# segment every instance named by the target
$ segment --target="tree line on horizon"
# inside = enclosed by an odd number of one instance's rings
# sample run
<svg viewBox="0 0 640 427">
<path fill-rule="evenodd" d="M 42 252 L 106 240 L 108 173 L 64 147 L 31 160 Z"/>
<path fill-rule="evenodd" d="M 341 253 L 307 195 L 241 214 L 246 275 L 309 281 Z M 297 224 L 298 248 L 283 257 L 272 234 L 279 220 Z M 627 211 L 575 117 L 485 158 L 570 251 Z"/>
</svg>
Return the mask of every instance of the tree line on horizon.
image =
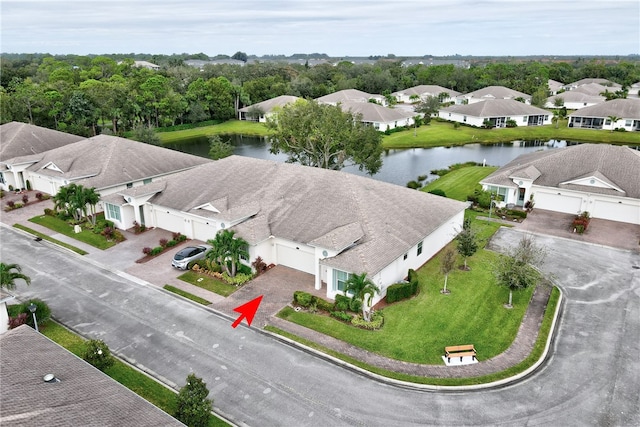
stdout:
<svg viewBox="0 0 640 427">
<path fill-rule="evenodd" d="M 356 64 L 346 61 L 334 65 L 329 63 L 312 66 L 282 62 L 256 62 L 243 65 L 224 64 L 206 65 L 202 70 L 184 64 L 184 60 L 179 58 L 167 62 L 158 71 L 134 66 L 133 58 L 119 61 L 107 56 L 94 56 L 0 55 L 0 123 L 19 121 L 88 137 L 104 132 L 122 135 L 138 127 L 155 128 L 208 121 L 225 121 L 236 117 L 239 108 L 283 95 L 312 99 L 345 89 L 357 89 L 368 93 L 385 95 L 417 85 L 437 85 L 463 93 L 494 85 L 505 86 L 533 96 L 535 104 L 543 103 L 548 95 L 548 79 L 569 83 L 585 78 L 604 78 L 628 88 L 640 80 L 640 61 L 613 61 L 577 59 L 571 62 L 515 61 L 511 62 L 499 61 L 475 64 L 467 68 L 450 65 L 421 65 L 403 66 L 401 60 L 386 58 L 371 64 Z"/>
</svg>

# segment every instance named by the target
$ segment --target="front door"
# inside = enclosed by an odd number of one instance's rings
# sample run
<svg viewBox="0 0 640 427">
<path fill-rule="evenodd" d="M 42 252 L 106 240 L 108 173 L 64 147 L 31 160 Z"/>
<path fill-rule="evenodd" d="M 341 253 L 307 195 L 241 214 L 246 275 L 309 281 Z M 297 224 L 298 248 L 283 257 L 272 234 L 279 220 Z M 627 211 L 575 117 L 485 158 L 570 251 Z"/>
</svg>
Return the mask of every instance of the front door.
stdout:
<svg viewBox="0 0 640 427">
<path fill-rule="evenodd" d="M 140 225 L 144 226 L 145 225 L 145 221 L 143 205 L 140 205 L 139 208 L 140 221 Z"/>
<path fill-rule="evenodd" d="M 519 192 L 518 197 L 517 206 L 524 206 L 524 204 L 526 189 L 524 188 L 519 188 Z"/>
</svg>

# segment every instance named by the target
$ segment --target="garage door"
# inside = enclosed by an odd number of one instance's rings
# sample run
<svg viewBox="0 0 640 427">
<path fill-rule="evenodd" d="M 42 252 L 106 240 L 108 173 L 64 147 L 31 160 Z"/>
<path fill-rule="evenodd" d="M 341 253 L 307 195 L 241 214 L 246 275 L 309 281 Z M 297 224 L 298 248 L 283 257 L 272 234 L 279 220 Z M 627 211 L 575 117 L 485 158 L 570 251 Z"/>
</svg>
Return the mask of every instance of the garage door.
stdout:
<svg viewBox="0 0 640 427">
<path fill-rule="evenodd" d="M 560 195 L 552 193 L 544 193 L 537 191 L 534 197 L 535 201 L 535 207 L 541 209 L 573 214 L 577 214 L 581 211 L 582 201 L 581 197 L 570 196 L 566 195 Z"/>
<path fill-rule="evenodd" d="M 276 263 L 282 265 L 302 271 L 312 274 L 315 274 L 315 268 L 314 253 L 302 247 L 298 249 L 278 244 L 276 246 L 277 259 Z"/>
<path fill-rule="evenodd" d="M 640 224 L 640 207 L 621 203 L 602 200 L 595 200 L 591 214 L 592 217 L 615 221 L 625 222 L 629 223 Z"/>
<path fill-rule="evenodd" d="M 155 209 L 156 224 L 154 225 L 158 228 L 161 228 L 169 231 L 176 232 L 184 232 L 183 227 L 184 229 L 183 218 L 171 214 L 166 211 Z"/>
<path fill-rule="evenodd" d="M 202 241 L 206 241 L 210 239 L 214 239 L 216 234 L 215 223 L 214 225 L 213 220 L 210 224 L 199 222 L 194 220 L 192 223 L 193 226 L 194 238 Z"/>
</svg>

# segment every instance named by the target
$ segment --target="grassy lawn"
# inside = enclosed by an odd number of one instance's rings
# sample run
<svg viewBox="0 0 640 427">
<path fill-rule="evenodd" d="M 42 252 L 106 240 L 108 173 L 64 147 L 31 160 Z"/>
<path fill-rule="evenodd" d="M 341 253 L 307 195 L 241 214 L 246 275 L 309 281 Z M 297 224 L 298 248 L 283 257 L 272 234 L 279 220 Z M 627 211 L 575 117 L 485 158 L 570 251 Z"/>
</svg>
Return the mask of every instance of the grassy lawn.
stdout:
<svg viewBox="0 0 640 427">
<path fill-rule="evenodd" d="M 116 358 L 116 363 L 111 367 L 105 370 L 106 374 L 143 398 L 169 414 L 174 414 L 176 407 L 176 393 L 155 380 Z M 80 358 L 84 348 L 85 340 L 57 323 L 50 321 L 41 326 L 41 332 L 50 339 L 68 350 Z M 210 427 L 227 426 L 230 425 L 213 415 L 209 423 Z"/>
<path fill-rule="evenodd" d="M 449 295 L 440 294 L 445 279 L 439 272 L 439 254 L 418 271 L 420 282 L 419 294 L 412 299 L 393 304 L 383 309 L 385 321 L 383 328 L 378 331 L 368 331 L 359 329 L 325 316 L 285 309 L 280 313 L 281 317 L 368 350 L 391 358 L 415 363 L 442 364 L 441 358 L 445 345 L 474 344 L 478 352 L 478 360 L 485 360 L 504 352 L 511 344 L 520 325 L 533 291 L 529 289 L 514 293 L 514 308 L 510 310 L 502 306 L 508 299 L 508 290 L 497 286 L 493 274 L 493 265 L 498 254 L 485 250 L 481 250 L 467 260 L 472 271 L 454 270 L 449 276 L 448 285 Z"/>
<path fill-rule="evenodd" d="M 230 295 L 238 289 L 237 287 L 226 283 L 209 276 L 195 272 L 196 271 L 188 270 L 177 278 L 191 284 L 226 297 Z"/>
<path fill-rule="evenodd" d="M 426 185 L 422 190 L 427 192 L 435 189 L 439 189 L 443 190 L 448 198 L 462 201 L 466 201 L 468 195 L 472 193 L 478 182 L 499 168 L 495 167 L 469 166 L 450 172 L 445 175 Z"/>
<path fill-rule="evenodd" d="M 568 128 L 566 120 L 561 122 L 558 129 L 553 125 L 492 129 L 485 129 L 463 126 L 455 129 L 453 123 L 433 120 L 430 125 L 422 126 L 417 129 L 415 137 L 413 129 L 395 133 L 383 137 L 383 146 L 388 149 L 401 148 L 426 148 L 442 146 L 453 146 L 471 143 L 489 143 L 510 142 L 514 140 L 548 140 L 552 139 L 599 143 L 633 144 L 638 145 L 638 136 L 631 132 L 611 132 L 607 130 L 599 130 Z"/>
<path fill-rule="evenodd" d="M 264 124 L 255 122 L 240 120 L 231 120 L 220 124 L 170 132 L 159 132 L 158 134 L 163 144 L 174 143 L 199 137 L 217 134 L 238 134 L 256 136 L 267 136 L 269 132 Z"/>
<path fill-rule="evenodd" d="M 13 227 L 14 227 L 27 232 L 35 236 L 53 243 L 59 246 L 61 246 L 71 250 L 81 255 L 85 255 L 88 253 L 85 251 L 60 241 L 49 236 L 24 226 L 20 224 L 14 224 Z"/>
<path fill-rule="evenodd" d="M 210 305 L 212 303 L 211 302 L 192 294 L 175 287 L 167 284 L 162 288 L 191 300 L 200 304 L 206 305 Z"/>
<path fill-rule="evenodd" d="M 79 233 L 74 233 L 73 227 L 64 221 L 48 215 L 41 215 L 29 219 L 29 221 L 43 226 L 62 234 L 100 249 L 104 250 L 116 245 L 116 241 L 108 241 L 103 235 L 96 234 L 89 230 L 83 230 Z"/>
</svg>

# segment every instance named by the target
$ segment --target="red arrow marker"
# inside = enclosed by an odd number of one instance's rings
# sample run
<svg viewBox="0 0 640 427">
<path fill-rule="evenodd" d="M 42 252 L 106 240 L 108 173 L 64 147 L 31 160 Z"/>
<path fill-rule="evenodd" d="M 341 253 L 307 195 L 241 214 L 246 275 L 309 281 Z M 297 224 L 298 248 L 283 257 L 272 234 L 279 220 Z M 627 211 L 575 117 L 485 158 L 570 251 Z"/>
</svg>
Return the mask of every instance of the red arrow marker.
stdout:
<svg viewBox="0 0 640 427">
<path fill-rule="evenodd" d="M 249 327 L 257 311 L 263 297 L 262 295 L 244 304 L 233 309 L 233 310 L 241 314 L 234 322 L 231 326 L 235 329 L 242 320 L 242 319 L 246 318 Z"/>
</svg>

